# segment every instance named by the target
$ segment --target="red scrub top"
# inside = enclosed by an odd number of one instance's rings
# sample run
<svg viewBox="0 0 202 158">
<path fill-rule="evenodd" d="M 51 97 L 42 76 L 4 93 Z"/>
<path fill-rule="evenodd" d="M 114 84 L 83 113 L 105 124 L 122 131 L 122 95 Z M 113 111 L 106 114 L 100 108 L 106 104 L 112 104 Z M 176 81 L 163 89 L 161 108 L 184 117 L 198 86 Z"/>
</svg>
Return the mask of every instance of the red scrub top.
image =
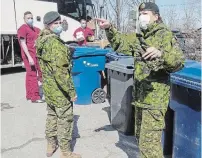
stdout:
<svg viewBox="0 0 202 158">
<path fill-rule="evenodd" d="M 20 44 L 20 39 L 22 38 L 26 40 L 26 44 L 28 48 L 28 50 L 30 54 L 32 57 L 36 57 L 36 45 L 35 47 L 36 39 L 38 38 L 40 31 L 40 29 L 36 27 L 30 27 L 29 25 L 25 24 L 23 24 L 18 30 L 18 39 Z M 21 47 L 21 50 L 22 58 L 26 57 L 26 56 L 23 49 Z"/>
<path fill-rule="evenodd" d="M 76 39 L 76 34 L 81 31 L 82 32 L 83 32 L 85 40 L 83 41 L 79 41 L 78 43 L 81 47 L 81 45 L 85 45 L 87 42 L 87 38 L 90 34 L 90 36 L 94 36 L 94 32 L 89 28 L 88 27 L 84 28 L 80 27 L 81 28 L 76 29 L 73 35 Z"/>
</svg>

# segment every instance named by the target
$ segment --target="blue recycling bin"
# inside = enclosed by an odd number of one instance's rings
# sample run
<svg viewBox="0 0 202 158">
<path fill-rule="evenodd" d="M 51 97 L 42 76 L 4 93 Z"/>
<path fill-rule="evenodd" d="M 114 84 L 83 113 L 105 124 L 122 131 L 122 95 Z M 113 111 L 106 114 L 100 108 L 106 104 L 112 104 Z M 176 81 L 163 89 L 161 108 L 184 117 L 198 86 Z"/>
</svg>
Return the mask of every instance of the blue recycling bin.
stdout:
<svg viewBox="0 0 202 158">
<path fill-rule="evenodd" d="M 172 158 L 201 158 L 201 63 L 195 61 L 187 60 L 184 67 L 181 71 L 171 74 L 171 94 L 170 107 L 174 112 L 174 116 L 173 147 L 173 153 Z"/>
<path fill-rule="evenodd" d="M 76 47 L 73 56 L 73 65 L 72 72 L 73 80 L 76 91 L 78 97 L 76 102 L 75 103 L 75 104 L 82 105 L 87 105 L 92 103 L 92 96 L 93 94 L 97 95 L 97 99 L 103 100 L 106 96 L 101 88 L 101 73 L 105 68 L 105 56 L 108 51 L 103 49 L 88 47 Z M 99 103 L 97 102 L 94 100 L 95 103 Z"/>
</svg>

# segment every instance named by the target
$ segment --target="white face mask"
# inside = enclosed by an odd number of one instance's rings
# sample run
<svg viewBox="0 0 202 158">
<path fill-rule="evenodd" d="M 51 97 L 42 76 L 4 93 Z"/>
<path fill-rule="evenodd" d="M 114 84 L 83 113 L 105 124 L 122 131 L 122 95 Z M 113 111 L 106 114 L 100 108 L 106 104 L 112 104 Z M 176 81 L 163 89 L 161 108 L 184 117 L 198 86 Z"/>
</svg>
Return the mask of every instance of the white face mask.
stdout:
<svg viewBox="0 0 202 158">
<path fill-rule="evenodd" d="M 87 24 L 81 24 L 82 29 L 83 28 L 86 28 Z"/>
<path fill-rule="evenodd" d="M 150 16 L 148 15 L 140 15 L 139 18 L 139 25 L 141 29 L 146 30 L 147 29 L 150 22 Z"/>
</svg>

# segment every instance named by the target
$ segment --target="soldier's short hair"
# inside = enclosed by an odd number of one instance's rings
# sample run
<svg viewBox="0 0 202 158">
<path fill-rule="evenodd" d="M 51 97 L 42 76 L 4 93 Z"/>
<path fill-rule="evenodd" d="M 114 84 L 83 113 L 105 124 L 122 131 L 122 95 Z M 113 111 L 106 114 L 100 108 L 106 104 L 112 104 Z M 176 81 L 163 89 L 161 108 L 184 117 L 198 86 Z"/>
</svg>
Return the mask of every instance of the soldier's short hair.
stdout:
<svg viewBox="0 0 202 158">
<path fill-rule="evenodd" d="M 29 11 L 27 11 L 24 13 L 24 17 L 29 14 L 33 14 Z"/>
</svg>

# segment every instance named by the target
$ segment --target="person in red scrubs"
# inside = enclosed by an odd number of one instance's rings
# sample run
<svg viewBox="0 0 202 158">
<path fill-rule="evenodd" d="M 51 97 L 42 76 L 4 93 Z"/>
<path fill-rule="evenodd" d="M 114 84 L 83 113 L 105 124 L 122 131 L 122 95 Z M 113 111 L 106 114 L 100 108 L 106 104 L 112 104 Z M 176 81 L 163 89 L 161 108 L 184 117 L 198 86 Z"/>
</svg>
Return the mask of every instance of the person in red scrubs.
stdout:
<svg viewBox="0 0 202 158">
<path fill-rule="evenodd" d="M 88 28 L 87 25 L 87 21 L 83 19 L 79 22 L 81 22 L 81 27 L 80 27 L 77 29 L 75 31 L 73 35 L 75 39 L 78 43 L 79 46 L 86 45 L 87 43 L 88 42 L 86 41 L 91 42 L 94 40 L 94 31 L 93 33 L 92 29 Z"/>
<path fill-rule="evenodd" d="M 27 100 L 31 100 L 34 103 L 41 103 L 45 102 L 41 99 L 39 92 L 39 88 L 38 81 L 41 81 L 42 74 L 41 73 L 37 57 L 36 56 L 36 51 L 35 42 L 38 37 L 40 30 L 39 28 L 33 26 L 33 16 L 31 12 L 29 11 L 28 11 L 24 13 L 24 18 L 25 24 L 24 24 L 19 28 L 17 32 L 19 43 L 21 47 L 21 54 L 24 64 L 26 71 L 26 96 Z"/>
</svg>

